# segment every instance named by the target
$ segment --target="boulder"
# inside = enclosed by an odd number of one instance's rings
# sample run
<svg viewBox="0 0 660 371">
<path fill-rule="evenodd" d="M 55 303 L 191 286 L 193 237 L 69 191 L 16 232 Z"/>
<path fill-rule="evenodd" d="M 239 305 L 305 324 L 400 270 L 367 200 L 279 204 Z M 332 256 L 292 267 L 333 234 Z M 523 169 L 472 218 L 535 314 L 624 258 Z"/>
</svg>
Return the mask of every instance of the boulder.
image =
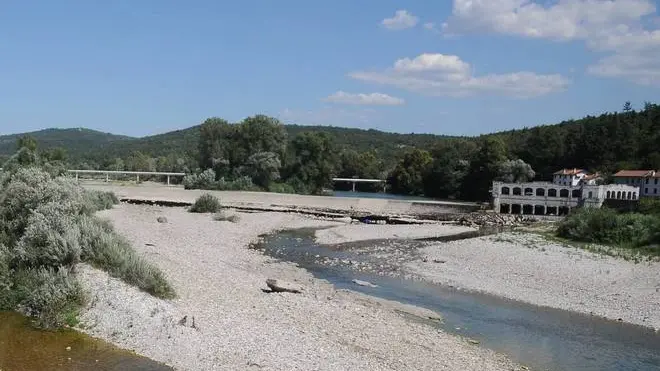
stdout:
<svg viewBox="0 0 660 371">
<path fill-rule="evenodd" d="M 166 223 L 168 222 L 167 218 L 163 216 L 159 216 L 157 219 L 157 222 L 160 223 Z"/>
<path fill-rule="evenodd" d="M 266 284 L 272 292 L 278 292 L 297 293 L 301 293 L 302 289 L 300 286 L 289 283 L 284 281 L 273 279 L 267 279 Z"/>
</svg>

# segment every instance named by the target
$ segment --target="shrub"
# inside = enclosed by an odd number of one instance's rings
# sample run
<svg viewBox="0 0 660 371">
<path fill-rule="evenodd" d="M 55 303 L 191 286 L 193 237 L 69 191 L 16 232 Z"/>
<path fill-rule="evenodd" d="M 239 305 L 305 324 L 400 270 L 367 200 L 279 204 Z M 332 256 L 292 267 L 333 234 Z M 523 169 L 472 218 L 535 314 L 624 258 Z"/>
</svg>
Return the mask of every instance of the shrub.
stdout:
<svg viewBox="0 0 660 371">
<path fill-rule="evenodd" d="M 226 212 L 222 211 L 220 211 L 213 216 L 214 221 L 226 221 L 234 223 L 236 223 L 240 221 L 240 216 L 236 214 L 230 214 Z"/>
<path fill-rule="evenodd" d="M 213 213 L 218 212 L 221 208 L 220 202 L 218 198 L 210 194 L 207 193 L 200 196 L 190 208 L 189 211 L 195 213 Z"/>
<path fill-rule="evenodd" d="M 85 295 L 79 284 L 66 268 L 61 267 L 58 269 L 41 267 L 22 270 L 17 272 L 15 280 L 15 296 L 21 311 L 37 320 L 37 325 L 48 328 L 60 327 L 65 324 L 72 324 L 79 310 L 85 304 Z"/>
<path fill-rule="evenodd" d="M 44 266 L 48 267 L 71 266 L 80 261 L 81 250 L 80 245 L 80 232 L 75 217 L 66 212 L 69 207 L 65 204 L 51 202 L 38 207 L 28 219 L 26 231 L 16 244 L 16 255 L 23 266 L 34 267 Z"/>
<path fill-rule="evenodd" d="M 4 245 L 0 244 L 0 310 L 10 310 L 14 308 L 15 304 L 13 297 L 13 275 L 11 267 L 11 256 L 8 249 Z"/>
<path fill-rule="evenodd" d="M 295 194 L 296 193 L 296 189 L 291 185 L 286 183 L 271 183 L 268 188 L 269 193 L 270 192 L 279 193 L 291 194 Z"/>
<path fill-rule="evenodd" d="M 110 209 L 115 205 L 119 204 L 119 200 L 116 195 L 112 192 L 95 190 L 86 190 L 84 194 L 86 202 L 86 205 L 91 205 L 94 211 L 98 211 Z"/>
<path fill-rule="evenodd" d="M 93 216 L 82 216 L 79 221 L 82 250 L 82 260 L 108 272 L 112 276 L 121 279 L 125 282 L 133 285 L 155 296 L 163 298 L 171 298 L 175 296 L 175 292 L 169 284 L 160 270 L 146 261 L 138 255 L 127 240 L 115 233 L 113 227 L 109 222 Z"/>
<path fill-rule="evenodd" d="M 660 242 L 660 220 L 655 216 L 639 214 L 618 214 L 613 210 L 605 208 L 599 209 L 587 209 L 579 210 L 571 214 L 559 224 L 557 232 L 559 236 L 577 241 L 608 244 L 628 248 L 637 248 L 644 247 Z"/>
<path fill-rule="evenodd" d="M 212 169 L 208 169 L 199 174 L 189 174 L 184 177 L 183 182 L 185 189 L 213 189 L 216 178 L 216 172 Z"/>
</svg>

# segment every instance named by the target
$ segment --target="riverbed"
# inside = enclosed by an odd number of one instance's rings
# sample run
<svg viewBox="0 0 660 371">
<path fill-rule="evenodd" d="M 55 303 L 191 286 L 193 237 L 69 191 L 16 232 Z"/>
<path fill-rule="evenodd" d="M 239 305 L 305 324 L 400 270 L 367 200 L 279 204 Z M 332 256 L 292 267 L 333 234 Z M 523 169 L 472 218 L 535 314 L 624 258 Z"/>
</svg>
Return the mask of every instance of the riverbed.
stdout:
<svg viewBox="0 0 660 371">
<path fill-rule="evenodd" d="M 85 332 L 181 370 L 293 370 L 406 370 L 522 370 L 521 366 L 502 355 L 419 320 L 411 319 L 410 311 L 402 311 L 400 304 L 380 300 L 350 291 L 338 290 L 326 281 L 314 278 L 311 273 L 292 264 L 279 261 L 247 247 L 260 236 L 280 230 L 340 226 L 344 223 L 280 213 L 238 213 L 239 222 L 215 221 L 210 214 L 192 214 L 179 207 L 160 207 L 123 204 L 98 214 L 112 221 L 119 232 L 131 241 L 139 253 L 161 268 L 175 287 L 179 297 L 171 302 L 156 299 L 90 267 L 82 267 L 79 273 L 84 286 L 94 293 L 93 304 L 81 317 Z M 264 293 L 268 277 L 301 286 L 302 294 Z M 157 223 L 157 217 L 165 217 L 168 223 Z"/>
<path fill-rule="evenodd" d="M 433 310 L 442 313 L 444 321 L 440 326 L 443 330 L 471 338 L 485 346 L 507 355 L 516 361 L 539 370 L 598 370 L 607 371 L 660 369 L 660 336 L 654 330 L 643 327 L 562 310 L 536 306 L 521 302 L 435 284 L 419 279 L 404 279 L 408 274 L 402 270 L 405 261 L 418 258 L 420 252 L 434 243 L 415 241 L 398 241 L 394 243 L 390 240 L 353 242 L 334 245 L 320 245 L 314 238 L 314 230 L 287 231 L 268 236 L 255 247 L 274 257 L 295 263 L 311 272 L 318 278 L 327 280 L 339 288 L 348 289 Z M 386 254 L 385 251 L 408 249 L 407 254 Z M 316 230 L 317 235 L 325 236 L 329 229 Z M 354 279 L 370 283 L 365 286 L 355 284 Z M 447 263 L 439 261 L 431 264 L 441 265 Z"/>
</svg>

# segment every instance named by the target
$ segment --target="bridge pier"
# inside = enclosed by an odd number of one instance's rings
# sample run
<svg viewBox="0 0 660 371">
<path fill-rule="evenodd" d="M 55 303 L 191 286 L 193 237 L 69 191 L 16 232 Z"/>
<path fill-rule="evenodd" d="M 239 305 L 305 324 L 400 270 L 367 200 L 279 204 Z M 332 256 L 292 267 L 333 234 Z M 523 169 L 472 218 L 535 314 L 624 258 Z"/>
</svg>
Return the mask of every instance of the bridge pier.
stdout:
<svg viewBox="0 0 660 371">
<path fill-rule="evenodd" d="M 356 182 L 352 182 L 352 191 L 355 192 L 356 192 Z"/>
</svg>

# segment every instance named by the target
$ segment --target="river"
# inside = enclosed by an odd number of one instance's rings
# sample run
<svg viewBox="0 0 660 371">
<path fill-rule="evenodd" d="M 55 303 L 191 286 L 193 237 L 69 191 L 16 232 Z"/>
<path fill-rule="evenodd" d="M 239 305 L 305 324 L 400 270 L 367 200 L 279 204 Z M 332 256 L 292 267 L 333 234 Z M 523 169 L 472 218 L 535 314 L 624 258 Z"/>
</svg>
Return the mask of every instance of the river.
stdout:
<svg viewBox="0 0 660 371">
<path fill-rule="evenodd" d="M 326 279 L 338 288 L 352 290 L 433 310 L 442 314 L 444 321 L 440 326 L 446 331 L 478 340 L 481 345 L 507 355 L 512 359 L 535 370 L 632 371 L 660 371 L 660 334 L 646 328 L 566 311 L 536 306 L 488 295 L 466 292 L 421 281 L 396 278 L 375 273 L 358 272 L 344 265 L 328 265 L 321 262 L 333 259 L 355 262 L 366 262 L 374 258 L 359 248 L 383 242 L 368 241 L 352 244 L 360 253 L 342 247 L 320 246 L 313 240 L 313 230 L 280 232 L 266 237 L 257 247 L 267 254 L 283 260 L 294 262 L 313 273 L 317 278 Z M 374 288 L 355 285 L 353 279 L 368 281 L 379 286 Z M 409 241 L 410 249 L 419 247 L 425 242 Z"/>
</svg>

